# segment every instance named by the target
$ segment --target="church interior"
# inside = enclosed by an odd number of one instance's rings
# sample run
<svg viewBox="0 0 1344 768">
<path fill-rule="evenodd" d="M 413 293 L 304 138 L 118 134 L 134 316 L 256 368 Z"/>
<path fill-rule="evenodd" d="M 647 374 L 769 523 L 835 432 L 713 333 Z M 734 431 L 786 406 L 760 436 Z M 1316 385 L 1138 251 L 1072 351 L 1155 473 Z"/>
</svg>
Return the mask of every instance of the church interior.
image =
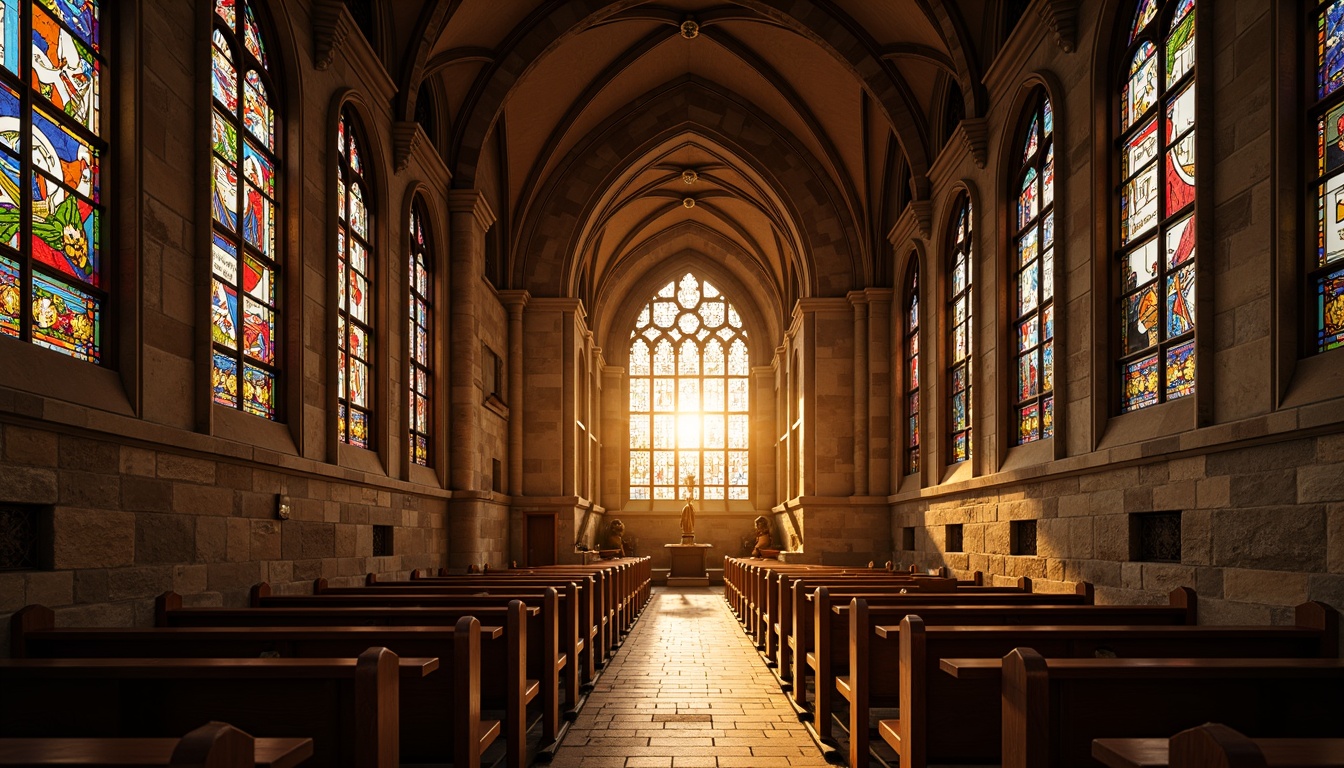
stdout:
<svg viewBox="0 0 1344 768">
<path fill-rule="evenodd" d="M 360 661 L 445 687 L 480 694 L 454 738 L 454 765 L 703 766 L 988 764 L 1010 766 L 1139 765 L 1009 727 L 1010 691 L 1100 702 L 1099 690 L 1050 678 L 1052 657 L 1275 657 L 1262 691 L 1328 702 L 1284 726 L 1213 709 L 1184 725 L 1118 727 L 1097 737 L 1157 737 L 1177 757 L 1268 736 L 1333 738 L 1330 766 L 1344 763 L 1344 675 L 1337 615 L 1344 592 L 1344 0 L 125 0 L 0 0 L 0 620 L 0 765 L 10 736 L 87 736 L 13 724 L 44 691 L 32 656 L 78 657 L 25 632 L 116 630 L 148 647 L 173 612 L 322 607 L 376 588 L 417 600 L 443 638 Z M 956 624 L 1187 624 L 1141 642 L 1135 635 L 1026 636 L 985 656 L 938 633 Z M 977 731 L 942 739 L 934 692 L 998 687 Z M 334 747 L 315 736 L 315 765 L 397 765 L 397 745 Z M 240 721 L 204 734 L 165 713 L 164 735 L 217 746 L 271 735 Z M 648 681 L 654 667 L 698 680 L 695 702 Z M 1196 701 L 1245 700 L 1251 683 L 1218 678 Z M 759 704 L 715 697 L 717 675 L 770 695 Z M 402 732 L 401 762 L 448 763 Z M 916 677 L 925 643 L 961 649 Z M 666 742 L 622 722 L 634 716 L 695 742 Z M 367 735 L 337 711 L 318 726 Z"/>
</svg>

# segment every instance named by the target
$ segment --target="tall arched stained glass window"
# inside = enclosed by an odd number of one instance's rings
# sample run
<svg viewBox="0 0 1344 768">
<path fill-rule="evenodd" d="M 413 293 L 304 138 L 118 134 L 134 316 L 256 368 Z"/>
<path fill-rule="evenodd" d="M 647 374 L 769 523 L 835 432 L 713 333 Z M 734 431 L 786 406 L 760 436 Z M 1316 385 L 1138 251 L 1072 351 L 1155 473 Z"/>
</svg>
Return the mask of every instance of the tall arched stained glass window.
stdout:
<svg viewBox="0 0 1344 768">
<path fill-rule="evenodd" d="M 1011 253 L 1016 290 L 1013 306 L 1015 337 L 1015 407 L 1018 443 L 1022 444 L 1054 436 L 1054 316 L 1055 224 L 1054 219 L 1055 173 L 1053 139 L 1053 110 L 1048 98 L 1039 89 L 1033 99 L 1025 134 L 1020 144 L 1020 169 L 1017 176 L 1013 247 Z"/>
<path fill-rule="evenodd" d="M 1196 383 L 1194 326 L 1196 281 L 1194 204 L 1195 196 L 1196 99 L 1194 78 L 1195 0 L 1140 0 L 1129 28 L 1129 46 L 1123 62 L 1119 123 L 1121 184 L 1119 190 L 1120 235 L 1118 257 L 1120 408 L 1131 411 L 1192 394 Z"/>
<path fill-rule="evenodd" d="M 409 328 L 409 428 L 410 455 L 413 462 L 422 466 L 429 466 L 431 459 L 432 388 L 433 374 L 432 362 L 434 317 L 432 300 L 434 285 L 432 252 L 425 229 L 426 218 L 422 199 L 418 195 L 412 205 L 409 227 Z"/>
<path fill-rule="evenodd" d="M 1344 0 L 1335 0 L 1316 5 L 1313 31 L 1315 35 L 1316 71 L 1314 106 L 1311 111 L 1316 121 L 1317 152 L 1312 194 L 1315 198 L 1316 246 L 1306 263 L 1308 316 L 1310 324 L 1307 351 L 1313 354 L 1344 347 Z"/>
<path fill-rule="evenodd" d="M 680 485 L 689 474 L 696 477 L 704 499 L 748 500 L 750 424 L 750 366 L 745 328 L 737 310 L 714 285 L 688 272 L 678 280 L 667 282 L 641 311 L 631 334 L 629 367 L 630 403 L 630 498 L 635 499 L 677 499 Z"/>
<path fill-rule="evenodd" d="M 109 70 L 99 22 L 101 2 L 60 0 L 0 1 L 0 335 L 13 336 L 85 361 L 104 363 L 107 330 L 103 325 L 108 308 L 110 268 L 103 249 L 104 206 L 100 194 L 100 167 L 108 150 L 102 118 L 103 80 Z"/>
<path fill-rule="evenodd" d="M 912 259 L 907 291 L 904 304 L 903 330 L 906 373 L 906 395 L 905 412 L 907 424 L 906 429 L 906 451 L 905 474 L 914 474 L 920 471 L 920 430 L 919 425 L 920 405 L 919 354 L 919 311 L 918 262 Z"/>
<path fill-rule="evenodd" d="M 338 345 L 338 440 L 362 448 L 372 448 L 373 419 L 372 404 L 374 316 L 373 307 L 373 248 L 371 243 L 372 219 L 366 200 L 371 196 L 362 158 L 363 135 L 349 107 L 342 111 L 337 133 L 337 200 L 339 220 L 337 227 Z"/>
<path fill-rule="evenodd" d="M 972 401 L 973 360 L 973 249 L 972 212 L 969 197 L 962 192 L 954 209 L 953 218 L 954 223 L 949 236 L 949 264 L 950 268 L 948 321 L 951 329 L 948 358 L 951 363 L 948 370 L 949 392 L 949 462 L 954 464 L 971 459 L 973 450 L 972 429 L 973 416 Z"/>
<path fill-rule="evenodd" d="M 212 350 L 212 398 L 215 403 L 271 419 L 277 417 L 278 361 L 277 353 L 279 253 L 275 225 L 277 212 L 279 155 L 273 82 L 264 34 L 258 22 L 253 0 L 215 0 L 212 34 L 212 231 L 211 328 Z"/>
</svg>

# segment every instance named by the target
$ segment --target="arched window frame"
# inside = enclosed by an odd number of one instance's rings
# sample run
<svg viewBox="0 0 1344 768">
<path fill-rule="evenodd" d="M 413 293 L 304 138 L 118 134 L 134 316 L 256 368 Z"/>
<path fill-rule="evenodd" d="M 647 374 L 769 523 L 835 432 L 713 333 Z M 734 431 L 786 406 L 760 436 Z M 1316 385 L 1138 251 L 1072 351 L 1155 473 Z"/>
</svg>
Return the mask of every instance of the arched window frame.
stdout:
<svg viewBox="0 0 1344 768">
<path fill-rule="evenodd" d="M 1011 287 L 1008 297 L 1008 369 L 1013 384 L 1008 391 L 1009 426 L 1014 446 L 1054 437 L 1055 419 L 1055 350 L 1058 343 L 1054 300 L 1058 258 L 1054 201 L 1056 196 L 1054 141 L 1054 107 L 1044 88 L 1038 85 L 1030 92 L 1011 149 L 1014 171 L 1010 177 L 1008 214 L 1009 232 L 1006 256 Z"/>
<path fill-rule="evenodd" d="M 1316 151 L 1306 171 L 1308 181 L 1306 229 L 1310 247 L 1304 248 L 1303 283 L 1304 324 L 1303 349 L 1306 357 L 1344 348 L 1344 233 L 1340 232 L 1344 224 L 1344 42 L 1328 43 L 1344 33 L 1344 1 L 1308 2 L 1309 14 L 1305 26 L 1309 39 L 1304 47 L 1312 57 L 1306 69 L 1310 80 L 1306 99 L 1308 128 L 1314 131 Z"/>
<path fill-rule="evenodd" d="M 947 385 L 945 438 L 948 442 L 945 452 L 947 464 L 953 466 L 973 459 L 974 381 L 974 214 L 969 194 L 964 190 L 957 193 L 949 220 L 946 255 L 947 312 L 946 380 Z"/>
<path fill-rule="evenodd" d="M 918 254 L 912 252 L 905 282 L 902 301 L 901 326 L 902 351 L 901 358 L 904 368 L 905 391 L 902 402 L 904 419 L 902 476 L 917 475 L 922 469 L 921 455 L 920 402 L 920 338 L 919 263 Z"/>
<path fill-rule="evenodd" d="M 368 177 L 369 142 L 353 109 L 348 104 L 341 109 L 336 138 L 337 231 L 336 235 L 337 335 L 337 442 L 371 450 L 376 448 L 376 391 L 379 349 L 373 348 L 376 340 L 377 254 L 374 239 L 376 213 L 372 187 Z M 361 234 L 359 216 L 364 216 Z"/>
<path fill-rule="evenodd" d="M 0 221 L 0 336 L 16 338 L 79 360 L 109 366 L 113 363 L 111 326 L 115 248 L 111 247 L 111 224 L 101 192 L 108 187 L 108 136 L 115 121 L 107 45 L 114 38 L 104 26 L 113 13 L 96 2 L 78 11 L 59 4 L 51 10 L 34 3 L 0 3 L 0 13 L 6 32 L 0 66 L 0 114 L 17 120 L 17 135 L 1 137 L 0 199 L 13 220 Z M 43 62 L 46 79 L 34 72 L 34 62 L 46 54 L 39 45 L 77 55 Z M 34 221 L 36 204 L 23 189 L 47 195 L 40 203 L 49 210 L 41 222 Z M 46 164 L 22 147 L 45 147 Z M 73 84 L 91 81 L 93 85 L 79 91 Z"/>
<path fill-rule="evenodd" d="M 283 126 L 279 109 L 279 93 L 269 48 L 270 23 L 259 3 L 236 0 L 214 0 L 211 24 L 211 246 L 211 400 L 217 405 L 273 420 L 283 418 L 280 406 L 282 387 L 281 353 L 283 253 L 276 222 L 282 218 L 283 162 Z M 229 90 L 230 72 L 235 85 Z"/>
<path fill-rule="evenodd" d="M 1115 162 L 1119 183 L 1114 190 L 1117 219 L 1115 250 L 1115 404 L 1120 412 L 1130 412 L 1195 394 L 1198 353 L 1196 338 L 1199 231 L 1207 217 L 1196 195 L 1196 159 L 1200 154 L 1200 130 L 1195 118 L 1206 97 L 1194 89 L 1205 85 L 1197 80 L 1196 42 L 1200 39 L 1196 0 L 1142 0 L 1126 4 L 1124 50 L 1118 61 Z M 1153 211 L 1133 222 L 1124 215 L 1131 206 L 1142 211 L 1151 204 Z M 1146 64 L 1133 65 L 1138 54 L 1152 50 Z M 1152 92 L 1149 100 L 1135 94 Z M 1170 40 L 1174 56 L 1167 55 Z"/>
<path fill-rule="evenodd" d="M 407 324 L 408 398 L 408 455 L 412 464 L 430 467 L 435 459 L 434 442 L 435 410 L 433 406 L 434 398 L 435 311 L 436 275 L 432 234 L 427 209 L 422 195 L 416 194 L 412 201 L 407 234 L 408 301 Z"/>
<path fill-rule="evenodd" d="M 751 367 L 746 324 L 731 298 L 713 282 L 692 269 L 664 282 L 640 312 L 629 335 L 629 490 L 631 501 L 673 501 L 685 495 L 680 483 L 689 472 L 695 474 L 704 500 L 749 501 L 751 497 L 750 477 L 751 411 Z M 709 373 L 704 351 L 717 339 L 723 354 L 722 373 Z M 672 368 L 656 367 L 658 347 L 661 343 L 670 344 Z M 682 432 L 688 429 L 698 432 L 695 448 L 679 448 Z M 681 353 L 688 342 L 699 352 L 693 371 Z M 717 408 L 709 401 L 710 382 L 718 382 L 721 394 Z M 694 426 L 677 413 L 684 409 L 698 414 Z M 683 318 L 696 317 L 698 325 L 683 334 Z M 703 309 L 711 303 L 721 306 L 722 319 Z M 710 462 L 711 454 L 720 454 L 721 468 L 716 470 Z M 657 304 L 672 305 L 676 313 L 669 320 L 668 309 L 658 310 Z M 711 422 L 718 419 L 719 439 L 712 438 Z M 697 287 L 693 295 L 686 281 L 693 280 Z M 665 427 L 659 431 L 658 416 L 663 416 Z M 703 338 L 696 338 L 702 329 L 710 332 Z M 659 381 L 669 381 L 671 386 L 659 387 Z"/>
</svg>

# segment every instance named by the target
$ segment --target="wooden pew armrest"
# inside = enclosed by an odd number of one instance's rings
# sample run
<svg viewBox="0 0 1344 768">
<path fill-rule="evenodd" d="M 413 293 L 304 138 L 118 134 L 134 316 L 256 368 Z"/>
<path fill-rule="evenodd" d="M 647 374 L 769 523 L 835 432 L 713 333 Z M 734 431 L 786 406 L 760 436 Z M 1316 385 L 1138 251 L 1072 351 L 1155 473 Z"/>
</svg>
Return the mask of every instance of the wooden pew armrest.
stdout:
<svg viewBox="0 0 1344 768">
<path fill-rule="evenodd" d="M 809 667 L 813 669 L 817 669 L 817 658 L 815 652 L 808 652 L 806 655 L 806 662 Z"/>
<path fill-rule="evenodd" d="M 901 744 L 900 729 L 900 719 L 888 719 L 879 721 L 878 726 L 878 731 L 882 739 L 895 750 L 899 753 Z"/>
<path fill-rule="evenodd" d="M 498 737 L 501 733 L 501 724 L 499 720 L 482 720 L 480 724 L 480 738 L 478 744 L 478 754 L 483 754 Z"/>
<path fill-rule="evenodd" d="M 526 679 L 522 696 L 524 704 L 531 703 L 540 692 L 540 681 L 535 679 Z"/>
<path fill-rule="evenodd" d="M 848 701 L 853 702 L 853 688 L 850 682 L 849 675 L 836 677 L 835 685 L 838 692 Z"/>
</svg>

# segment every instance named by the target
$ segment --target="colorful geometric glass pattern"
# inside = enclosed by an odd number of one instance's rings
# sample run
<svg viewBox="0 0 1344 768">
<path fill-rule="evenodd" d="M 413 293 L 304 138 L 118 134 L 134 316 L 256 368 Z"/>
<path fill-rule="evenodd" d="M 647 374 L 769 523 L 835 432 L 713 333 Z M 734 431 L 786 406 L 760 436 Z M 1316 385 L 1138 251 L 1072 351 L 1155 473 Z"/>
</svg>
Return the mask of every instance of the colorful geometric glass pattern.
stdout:
<svg viewBox="0 0 1344 768">
<path fill-rule="evenodd" d="M 1195 202 L 1196 86 L 1194 82 L 1196 9 L 1194 0 L 1144 0 L 1136 12 L 1121 102 L 1120 183 L 1117 192 L 1120 220 L 1120 237 L 1117 261 L 1117 321 L 1120 411 L 1128 412 L 1193 394 L 1196 382 L 1194 333 L 1197 279 Z"/>
<path fill-rule="evenodd" d="M 408 320 L 409 358 L 409 454 L 413 463 L 429 467 L 431 459 L 430 445 L 432 430 L 433 333 L 434 322 L 432 297 L 434 288 L 432 251 L 425 232 L 425 216 L 423 200 L 417 197 L 412 206 L 408 237 L 410 243 L 408 269 L 409 281 L 409 316 Z"/>
<path fill-rule="evenodd" d="M 84 361 L 103 363 L 107 330 L 102 326 L 108 302 L 107 282 L 110 271 L 102 250 L 105 207 L 100 195 L 100 166 L 106 153 L 101 124 L 101 80 L 109 70 L 100 39 L 98 2 L 65 0 L 0 0 L 0 335 L 21 339 Z"/>
<path fill-rule="evenodd" d="M 343 110 L 338 125 L 337 146 L 337 195 L 339 220 L 337 230 L 338 344 L 338 441 L 362 448 L 372 448 L 373 427 L 374 337 L 373 318 L 373 247 L 370 240 L 372 228 L 371 214 L 365 201 L 370 197 L 361 159 L 362 135 L 352 111 L 348 107 Z"/>
<path fill-rule="evenodd" d="M 972 428 L 973 421 L 972 388 L 974 351 L 973 344 L 973 246 L 972 213 L 969 198 L 963 193 L 954 209 L 954 225 L 950 234 L 950 247 L 949 316 L 951 328 L 948 377 L 949 385 L 949 462 L 954 464 L 971 459 L 973 451 Z"/>
<path fill-rule="evenodd" d="M 1320 100 L 1310 111 L 1316 122 L 1317 151 L 1314 167 L 1309 170 L 1312 193 L 1316 198 L 1314 209 L 1317 248 L 1305 263 L 1308 325 L 1307 353 L 1316 354 L 1344 347 L 1344 294 L 1341 279 L 1344 275 L 1344 87 L 1344 11 L 1344 0 L 1319 3 L 1316 9 L 1317 96 Z"/>
<path fill-rule="evenodd" d="M 630 336 L 629 383 L 630 462 L 628 467 L 631 500 L 675 500 L 683 496 L 685 476 L 695 474 L 699 497 L 708 500 L 749 500 L 750 364 L 745 326 L 738 311 L 713 284 L 689 272 L 663 286 L 640 312 Z"/>
<path fill-rule="evenodd" d="M 906 453 L 905 474 L 914 474 L 920 471 L 920 437 L 919 418 L 920 414 L 919 347 L 919 316 L 918 265 L 916 261 L 912 266 L 904 313 L 904 338 L 906 397 L 905 417 L 907 422 L 905 448 Z"/>
<path fill-rule="evenodd" d="M 1031 191 L 1034 200 L 1041 200 L 1028 211 L 1019 210 L 1014 238 L 1015 248 L 1010 256 L 1016 289 L 1013 311 L 1016 342 L 1014 347 L 1016 385 L 1014 397 L 1017 430 L 1016 443 L 1023 444 L 1053 437 L 1054 329 L 1054 275 L 1055 265 L 1053 210 L 1055 170 L 1054 166 L 1052 109 L 1048 98 L 1041 90 L 1033 98 L 1018 178 L 1019 197 Z"/>
<path fill-rule="evenodd" d="M 245 15 L 237 15 L 234 0 L 216 0 L 212 34 L 211 208 L 212 212 L 211 284 L 212 400 L 217 404 L 272 420 L 278 418 L 279 371 L 278 330 L 281 313 L 278 303 L 279 253 L 276 232 L 280 162 L 276 147 L 271 73 L 266 69 L 263 36 L 256 26 L 251 0 L 244 3 Z"/>
</svg>

